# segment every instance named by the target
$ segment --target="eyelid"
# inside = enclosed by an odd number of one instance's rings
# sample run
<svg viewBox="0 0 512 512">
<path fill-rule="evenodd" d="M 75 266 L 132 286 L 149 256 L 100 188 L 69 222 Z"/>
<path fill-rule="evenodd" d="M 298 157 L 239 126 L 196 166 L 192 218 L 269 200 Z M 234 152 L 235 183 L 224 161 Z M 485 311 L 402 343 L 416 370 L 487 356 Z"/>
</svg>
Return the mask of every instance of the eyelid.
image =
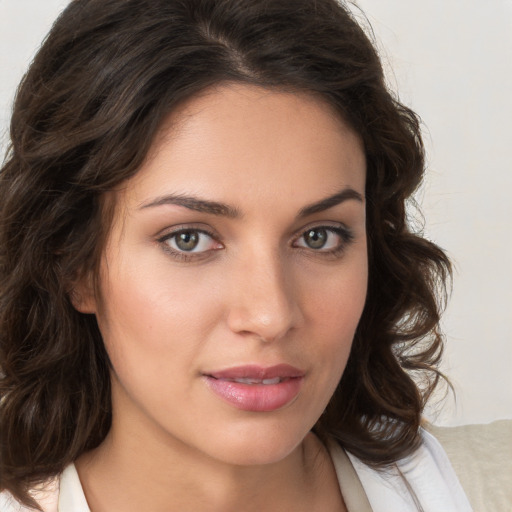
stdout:
<svg viewBox="0 0 512 512">
<path fill-rule="evenodd" d="M 185 224 L 183 225 L 174 226 L 161 231 L 156 237 L 157 242 L 162 246 L 162 248 L 166 253 L 179 260 L 188 261 L 194 259 L 199 259 L 202 257 L 207 257 L 211 252 L 223 248 L 223 244 L 218 235 L 211 230 L 202 226 L 200 227 L 196 225 Z M 181 233 L 186 232 L 195 232 L 209 237 L 221 247 L 217 247 L 201 251 L 185 251 L 171 247 L 167 242 Z"/>
<path fill-rule="evenodd" d="M 337 256 L 342 254 L 353 241 L 355 237 L 354 231 L 344 224 L 342 223 L 323 222 L 318 222 L 304 227 L 299 230 L 293 238 L 292 245 L 298 249 L 304 250 L 314 254 Z M 301 245 L 299 246 L 294 244 L 299 240 L 309 231 L 315 229 L 323 229 L 327 231 L 334 232 L 341 240 L 340 244 L 336 247 L 328 249 L 316 249 Z"/>
<path fill-rule="evenodd" d="M 313 222 L 304 226 L 297 230 L 296 230 L 294 235 L 292 235 L 292 239 L 294 240 L 300 237 L 310 230 L 317 229 L 324 229 L 333 231 L 346 233 L 348 235 L 353 235 L 353 230 L 345 224 L 341 222 L 331 221 L 319 221 L 317 222 Z"/>
</svg>

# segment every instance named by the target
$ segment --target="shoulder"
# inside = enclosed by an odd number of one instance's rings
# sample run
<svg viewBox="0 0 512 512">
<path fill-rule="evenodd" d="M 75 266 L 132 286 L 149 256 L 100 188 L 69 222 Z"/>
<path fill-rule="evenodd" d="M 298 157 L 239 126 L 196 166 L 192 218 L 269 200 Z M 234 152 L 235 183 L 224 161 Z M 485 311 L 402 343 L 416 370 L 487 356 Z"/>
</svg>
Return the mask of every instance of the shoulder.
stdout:
<svg viewBox="0 0 512 512">
<path fill-rule="evenodd" d="M 410 456 L 384 470 L 377 470 L 367 465 L 352 455 L 348 455 L 363 486 L 373 510 L 377 512 L 383 511 L 406 512 L 414 511 L 419 509 L 425 512 L 472 512 L 471 506 L 445 452 L 440 444 L 433 435 L 422 429 L 421 433 L 423 442 L 419 449 Z"/>
<path fill-rule="evenodd" d="M 41 487 L 30 492 L 33 497 L 45 512 L 58 512 L 59 486 L 59 482 L 57 478 L 49 481 Z M 34 512 L 34 509 L 22 505 L 7 491 L 2 491 L 0 494 L 0 512 Z"/>
<path fill-rule="evenodd" d="M 8 491 L 2 491 L 0 494 L 0 510 L 3 512 L 23 512 L 28 509 L 21 506 L 12 496 Z"/>
</svg>

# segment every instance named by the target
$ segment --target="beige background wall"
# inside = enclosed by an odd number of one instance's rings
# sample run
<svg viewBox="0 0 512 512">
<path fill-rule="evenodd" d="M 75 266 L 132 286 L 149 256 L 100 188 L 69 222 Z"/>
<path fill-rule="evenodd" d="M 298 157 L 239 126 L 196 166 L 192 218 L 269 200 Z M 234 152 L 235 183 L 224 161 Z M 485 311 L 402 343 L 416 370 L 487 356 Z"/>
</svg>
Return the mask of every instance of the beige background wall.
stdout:
<svg viewBox="0 0 512 512">
<path fill-rule="evenodd" d="M 399 90 L 401 99 L 420 113 L 425 125 L 425 138 L 430 158 L 427 183 L 419 196 L 426 218 L 428 235 L 449 252 L 456 266 L 453 295 L 444 320 L 448 342 L 445 369 L 458 391 L 458 404 L 449 403 L 439 418 L 439 423 L 487 422 L 497 418 L 512 418 L 512 124 L 512 0 L 506 0 L 407 0 L 359 0 L 358 4 L 364 9 L 382 46 L 391 84 Z"/>
<path fill-rule="evenodd" d="M 358 0 L 373 27 L 385 61 L 391 86 L 400 92 L 400 98 L 420 113 L 425 124 L 425 137 L 429 154 L 428 181 L 418 196 L 427 220 L 426 230 L 429 236 L 448 251 L 456 265 L 453 296 L 445 318 L 448 346 L 444 368 L 458 391 L 457 405 L 449 400 L 436 418 L 438 424 L 485 422 L 500 418 L 512 418 L 512 117 L 512 0 Z M 4 149 L 10 106 L 15 89 L 32 55 L 66 0 L 0 0 L 0 140 Z"/>
</svg>

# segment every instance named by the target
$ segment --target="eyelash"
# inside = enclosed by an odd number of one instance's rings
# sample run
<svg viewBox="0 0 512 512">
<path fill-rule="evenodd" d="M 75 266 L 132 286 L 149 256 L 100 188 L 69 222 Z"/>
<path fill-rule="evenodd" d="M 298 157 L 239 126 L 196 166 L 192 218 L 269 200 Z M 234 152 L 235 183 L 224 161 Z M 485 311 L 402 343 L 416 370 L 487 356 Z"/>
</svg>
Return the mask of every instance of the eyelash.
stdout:
<svg viewBox="0 0 512 512">
<path fill-rule="evenodd" d="M 300 231 L 299 236 L 294 239 L 294 243 L 298 240 L 302 239 L 309 232 L 317 230 L 324 230 L 329 233 L 333 233 L 340 238 L 340 242 L 335 247 L 326 250 L 320 249 L 316 250 L 309 247 L 296 247 L 299 249 L 306 251 L 310 254 L 327 257 L 330 257 L 334 259 L 341 257 L 345 252 L 349 245 L 354 241 L 355 237 L 354 232 L 345 226 L 319 225 L 315 225 Z"/>
<path fill-rule="evenodd" d="M 219 250 L 217 249 L 212 249 L 207 251 L 197 252 L 192 252 L 182 251 L 174 249 L 169 246 L 169 241 L 174 239 L 181 234 L 188 233 L 194 233 L 206 235 L 213 240 L 219 240 L 218 236 L 212 232 L 203 228 L 185 227 L 181 227 L 164 235 L 157 240 L 162 246 L 163 250 L 172 257 L 180 261 L 191 261 L 205 256 L 213 250 Z M 222 245 L 222 241 L 217 243 Z"/>
<path fill-rule="evenodd" d="M 298 236 L 294 237 L 292 246 L 299 250 L 315 255 L 336 258 L 341 257 L 349 245 L 353 242 L 355 237 L 353 232 L 345 226 L 319 225 L 315 225 L 301 230 Z M 193 233 L 205 235 L 216 241 L 222 246 L 222 243 L 217 235 L 210 231 L 203 228 L 185 227 L 181 227 L 172 231 L 157 239 L 165 252 L 177 260 L 187 262 L 187 261 L 198 260 L 206 256 L 213 251 L 218 250 L 223 247 L 198 252 L 177 250 L 170 247 L 169 241 L 174 239 L 181 234 L 188 233 Z M 333 233 L 341 239 L 340 243 L 336 247 L 327 250 L 317 249 L 294 245 L 297 241 L 302 239 L 309 232 L 316 230 L 324 230 L 329 233 Z"/>
</svg>

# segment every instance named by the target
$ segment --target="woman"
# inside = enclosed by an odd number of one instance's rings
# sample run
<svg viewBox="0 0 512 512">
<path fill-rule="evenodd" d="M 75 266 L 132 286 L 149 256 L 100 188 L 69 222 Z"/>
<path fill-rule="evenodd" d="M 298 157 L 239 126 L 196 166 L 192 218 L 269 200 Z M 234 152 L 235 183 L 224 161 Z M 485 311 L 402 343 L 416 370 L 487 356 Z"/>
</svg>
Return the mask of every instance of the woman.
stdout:
<svg viewBox="0 0 512 512">
<path fill-rule="evenodd" d="M 147 510 L 319 510 L 326 511 L 471 510 L 440 445 L 420 428 L 423 406 L 437 383 L 442 340 L 438 327 L 441 291 L 451 266 L 441 249 L 408 230 L 404 204 L 423 178 L 423 151 L 416 115 L 389 96 L 375 49 L 346 9 L 332 0 L 74 0 L 57 21 L 18 90 L 12 122 L 12 147 L 1 173 L 1 466 L 2 510 L 18 510 L 15 498 L 26 507 L 60 511 Z"/>
</svg>

